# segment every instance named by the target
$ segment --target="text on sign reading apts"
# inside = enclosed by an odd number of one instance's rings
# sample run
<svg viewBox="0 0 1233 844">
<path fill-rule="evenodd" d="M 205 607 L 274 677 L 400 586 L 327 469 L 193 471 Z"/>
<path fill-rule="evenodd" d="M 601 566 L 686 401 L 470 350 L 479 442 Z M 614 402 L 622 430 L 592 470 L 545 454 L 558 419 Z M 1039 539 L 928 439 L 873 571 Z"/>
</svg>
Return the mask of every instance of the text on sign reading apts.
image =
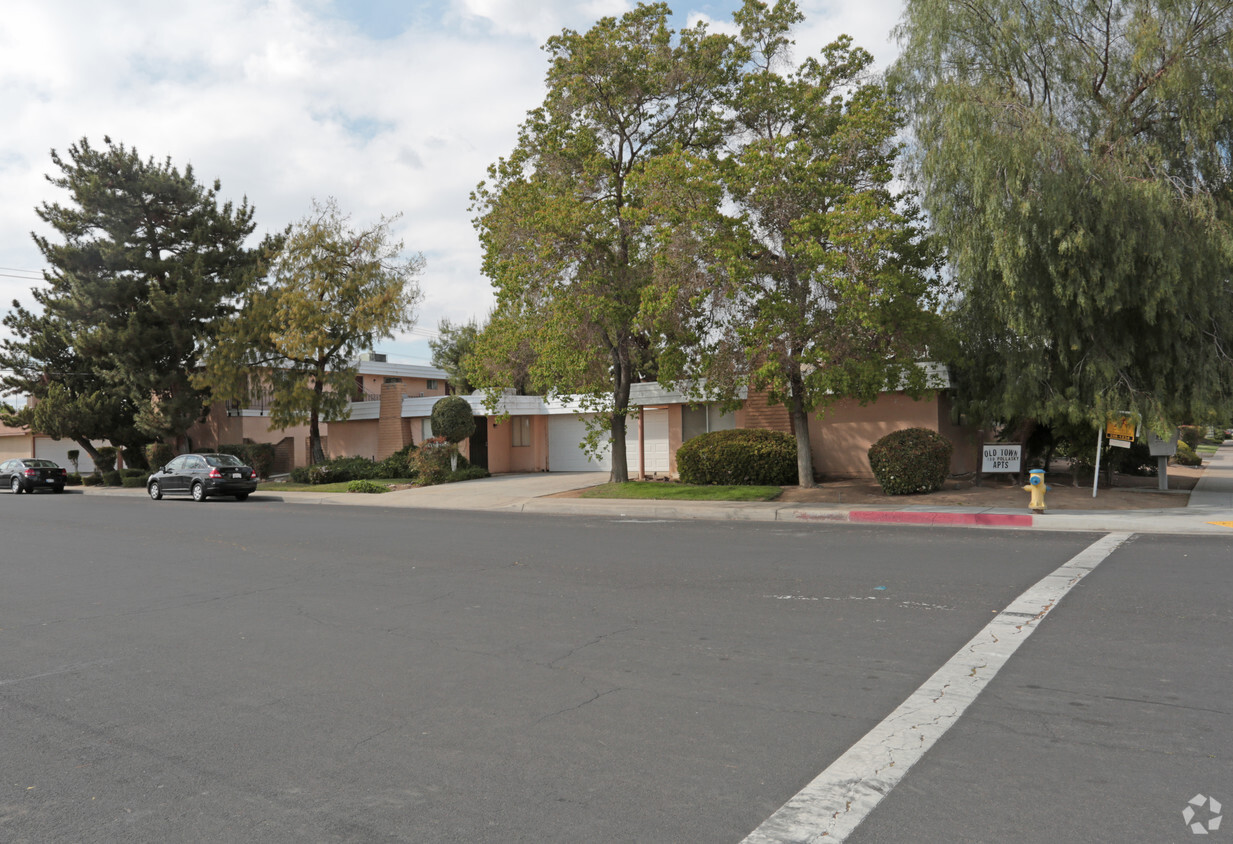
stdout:
<svg viewBox="0 0 1233 844">
<path fill-rule="evenodd" d="M 1019 473 L 1021 464 L 1022 446 L 1017 444 L 1012 445 L 1002 444 L 985 444 L 983 448 L 982 473 Z"/>
</svg>

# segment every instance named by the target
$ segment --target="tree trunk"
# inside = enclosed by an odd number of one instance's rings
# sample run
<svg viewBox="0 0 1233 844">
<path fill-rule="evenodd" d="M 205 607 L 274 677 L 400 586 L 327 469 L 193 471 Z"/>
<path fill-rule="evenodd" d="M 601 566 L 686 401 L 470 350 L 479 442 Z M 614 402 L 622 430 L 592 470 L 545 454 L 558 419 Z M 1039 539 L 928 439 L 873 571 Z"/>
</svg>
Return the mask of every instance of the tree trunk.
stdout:
<svg viewBox="0 0 1233 844">
<path fill-rule="evenodd" d="M 808 414 L 802 399 L 804 386 L 799 374 L 793 373 L 789 378 L 792 391 L 790 414 L 793 426 L 797 449 L 798 485 L 802 488 L 816 488 L 814 477 L 811 446 L 809 437 Z"/>
<path fill-rule="evenodd" d="M 614 393 L 614 409 L 611 417 L 610 432 L 610 483 L 623 483 L 629 481 L 629 475 L 626 445 L 627 412 L 629 405 L 630 386 L 632 381 L 631 366 L 626 352 L 618 347 L 613 350 L 615 386 Z"/>
<path fill-rule="evenodd" d="M 100 466 L 102 462 L 102 458 L 99 453 L 87 439 L 81 438 L 76 438 L 72 440 L 77 443 L 90 457 L 96 467 Z"/>
<path fill-rule="evenodd" d="M 320 403 L 324 388 L 324 364 L 318 363 L 316 376 L 313 381 L 314 397 L 310 411 L 309 430 L 310 449 L 309 460 L 310 465 L 319 465 L 326 462 L 325 456 L 321 441 L 319 414 Z"/>
</svg>

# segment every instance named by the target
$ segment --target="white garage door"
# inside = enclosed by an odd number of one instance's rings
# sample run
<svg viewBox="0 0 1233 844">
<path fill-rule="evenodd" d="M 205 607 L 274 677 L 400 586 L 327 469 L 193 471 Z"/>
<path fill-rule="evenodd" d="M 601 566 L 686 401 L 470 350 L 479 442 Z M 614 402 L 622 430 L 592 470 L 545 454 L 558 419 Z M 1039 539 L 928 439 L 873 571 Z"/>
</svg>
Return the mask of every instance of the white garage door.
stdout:
<svg viewBox="0 0 1233 844">
<path fill-rule="evenodd" d="M 599 460 L 595 460 L 582 451 L 580 444 L 587 434 L 584 421 L 571 414 L 566 415 L 552 415 L 548 417 L 549 456 L 548 467 L 550 471 L 605 471 L 611 469 L 607 446 Z"/>
<path fill-rule="evenodd" d="M 35 437 L 35 457 L 52 460 L 70 472 L 73 472 L 73 464 L 68 458 L 67 451 L 72 450 L 79 451 L 78 464 L 79 469 L 82 474 L 88 474 L 94 470 L 94 464 L 88 453 L 75 442 L 68 440 L 60 440 L 47 437 Z M 108 445 L 106 441 L 92 441 L 96 448 Z"/>
<path fill-rule="evenodd" d="M 643 457 L 645 470 L 648 474 L 655 472 L 663 474 L 669 471 L 668 426 L 668 411 L 664 409 L 643 410 Z M 630 415 L 627 420 L 627 433 L 626 440 L 627 464 L 632 476 L 636 475 L 639 468 L 639 423 L 636 415 Z"/>
</svg>

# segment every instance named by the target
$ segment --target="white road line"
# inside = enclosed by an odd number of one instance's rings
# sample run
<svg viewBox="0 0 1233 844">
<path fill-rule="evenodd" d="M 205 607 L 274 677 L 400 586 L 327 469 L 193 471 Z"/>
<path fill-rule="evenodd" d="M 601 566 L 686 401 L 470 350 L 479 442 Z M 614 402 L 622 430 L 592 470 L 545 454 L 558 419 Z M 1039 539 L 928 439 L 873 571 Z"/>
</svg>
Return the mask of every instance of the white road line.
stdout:
<svg viewBox="0 0 1233 844">
<path fill-rule="evenodd" d="M 743 844 L 803 844 L 844 841 L 926 752 L 958 719 L 1047 614 L 1081 580 L 1133 534 L 1119 533 L 1106 535 L 1020 595 L 893 712 L 743 840 Z"/>
</svg>

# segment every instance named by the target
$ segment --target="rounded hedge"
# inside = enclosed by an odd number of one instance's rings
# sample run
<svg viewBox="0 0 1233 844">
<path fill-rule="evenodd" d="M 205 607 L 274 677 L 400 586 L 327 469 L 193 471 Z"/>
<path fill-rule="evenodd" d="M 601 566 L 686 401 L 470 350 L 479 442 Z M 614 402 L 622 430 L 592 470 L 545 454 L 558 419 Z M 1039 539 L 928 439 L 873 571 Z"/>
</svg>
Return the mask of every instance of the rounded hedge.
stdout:
<svg viewBox="0 0 1233 844">
<path fill-rule="evenodd" d="M 431 413 L 431 425 L 434 436 L 444 437 L 451 444 L 459 443 L 468 438 L 474 433 L 476 426 L 474 415 L 470 404 L 463 397 L 453 395 L 441 399 L 434 404 Z"/>
<path fill-rule="evenodd" d="M 886 494 L 897 495 L 934 492 L 942 488 L 949 470 L 953 446 L 945 437 L 929 429 L 917 427 L 891 432 L 869 447 L 868 457 L 875 477 Z"/>
<path fill-rule="evenodd" d="M 687 441 L 677 450 L 677 466 L 682 483 L 705 485 L 790 485 L 798 482 L 796 441 L 792 435 L 763 429 L 732 429 L 702 434 Z"/>
</svg>

